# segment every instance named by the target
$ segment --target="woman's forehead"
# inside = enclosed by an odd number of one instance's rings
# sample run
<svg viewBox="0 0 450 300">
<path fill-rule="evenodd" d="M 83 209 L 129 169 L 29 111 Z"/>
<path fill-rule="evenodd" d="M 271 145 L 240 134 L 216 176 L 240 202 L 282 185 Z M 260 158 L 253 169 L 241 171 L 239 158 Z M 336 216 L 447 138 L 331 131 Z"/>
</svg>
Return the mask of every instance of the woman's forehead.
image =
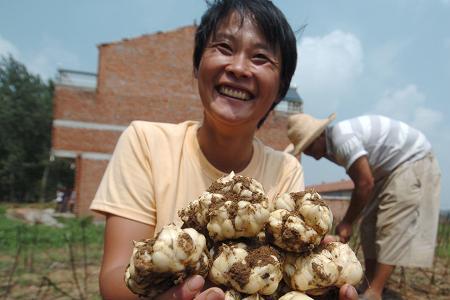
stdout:
<svg viewBox="0 0 450 300">
<path fill-rule="evenodd" d="M 239 31 L 245 25 L 249 25 L 255 27 L 259 32 L 260 30 L 255 23 L 253 17 L 247 13 L 242 13 L 237 11 L 233 11 L 228 14 L 218 21 L 215 27 L 215 35 L 219 32 L 232 31 Z"/>
<path fill-rule="evenodd" d="M 253 27 L 258 33 L 262 40 L 261 42 L 264 42 L 269 49 L 273 50 L 277 49 L 279 45 L 273 43 L 271 44 L 268 39 L 261 27 L 258 23 L 254 15 L 249 12 L 232 11 L 218 22 L 215 29 L 210 38 L 210 40 L 215 38 L 218 35 L 224 34 L 228 34 L 232 35 L 236 33 L 243 28 L 249 26 Z"/>
</svg>

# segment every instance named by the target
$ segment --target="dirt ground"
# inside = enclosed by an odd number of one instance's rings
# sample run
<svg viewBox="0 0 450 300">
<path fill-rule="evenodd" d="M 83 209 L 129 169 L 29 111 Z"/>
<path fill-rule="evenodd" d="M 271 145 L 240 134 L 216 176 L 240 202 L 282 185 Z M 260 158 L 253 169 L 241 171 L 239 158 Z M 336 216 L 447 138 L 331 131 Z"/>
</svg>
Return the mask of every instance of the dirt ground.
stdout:
<svg viewBox="0 0 450 300">
<path fill-rule="evenodd" d="M 0 299 L 60 300 L 64 299 L 81 300 L 91 300 L 101 299 L 98 288 L 98 280 L 99 266 L 101 259 L 101 244 L 89 248 L 87 264 L 83 263 L 83 256 L 80 248 L 76 248 L 75 261 L 71 262 L 67 250 L 63 248 L 46 251 L 38 251 L 34 253 L 33 259 L 30 259 L 32 252 L 23 252 L 19 260 L 12 255 L 0 254 Z M 404 268 L 396 268 L 388 283 L 383 299 L 388 300 L 420 300 L 425 299 L 450 300 L 450 256 L 442 255 L 435 258 L 435 263 L 432 269 Z M 362 252 L 359 247 L 353 247 L 362 261 Z"/>
<path fill-rule="evenodd" d="M 61 264 L 51 265 L 52 271 L 47 273 L 46 277 L 37 274 L 40 272 L 23 274 L 15 279 L 12 286 L 7 299 L 61 300 L 66 299 L 100 299 L 98 292 L 98 266 L 92 265 L 87 268 L 87 277 L 85 281 L 84 276 L 84 268 L 77 268 L 77 274 L 78 284 L 75 282 L 73 272 L 68 265 Z M 449 260 L 437 259 L 434 270 L 407 269 L 396 269 L 389 282 L 385 293 L 382 299 L 389 300 L 411 300 L 434 299 L 439 300 L 450 299 Z M 0 291 L 5 292 L 5 282 L 0 284 Z M 86 289 L 83 287 L 86 283 Z"/>
<path fill-rule="evenodd" d="M 99 268 L 96 266 L 89 266 L 87 269 L 88 275 L 85 282 L 84 277 L 84 269 L 78 268 L 77 273 L 78 283 L 75 282 L 72 270 L 66 266 L 54 266 L 52 271 L 47 275 L 43 276 L 37 273 L 28 273 L 18 276 L 9 288 L 10 288 L 8 297 L 2 299 L 15 299 L 54 300 L 73 299 L 82 300 L 101 299 L 98 290 L 98 272 Z M 5 282 L 0 283 L 0 296 L 3 296 L 7 287 Z"/>
<path fill-rule="evenodd" d="M 388 300 L 395 300 L 399 299 L 410 300 L 434 299 L 439 300 L 450 299 L 450 265 L 449 263 L 450 259 L 448 256 L 446 259 L 440 258 L 435 259 L 435 266 L 431 269 L 405 268 L 398 268 L 395 270 L 388 283 L 386 292 L 383 296 L 383 299 Z"/>
</svg>

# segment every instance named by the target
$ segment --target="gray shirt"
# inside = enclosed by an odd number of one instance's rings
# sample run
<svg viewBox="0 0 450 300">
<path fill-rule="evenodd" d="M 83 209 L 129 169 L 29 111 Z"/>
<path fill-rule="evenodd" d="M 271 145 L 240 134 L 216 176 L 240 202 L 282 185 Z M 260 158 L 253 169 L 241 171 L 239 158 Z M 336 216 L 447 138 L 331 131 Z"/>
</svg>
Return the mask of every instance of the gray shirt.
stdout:
<svg viewBox="0 0 450 300">
<path fill-rule="evenodd" d="M 417 160 L 422 158 L 431 151 L 431 146 L 427 139 L 421 132 L 402 122 L 382 116 L 374 115 L 368 115 L 342 121 L 332 126 L 327 127 L 326 132 L 327 153 L 330 159 L 336 163 L 344 167 L 347 171 L 354 162 L 360 157 L 366 155 L 375 180 L 380 179 L 401 164 L 408 162 Z"/>
</svg>

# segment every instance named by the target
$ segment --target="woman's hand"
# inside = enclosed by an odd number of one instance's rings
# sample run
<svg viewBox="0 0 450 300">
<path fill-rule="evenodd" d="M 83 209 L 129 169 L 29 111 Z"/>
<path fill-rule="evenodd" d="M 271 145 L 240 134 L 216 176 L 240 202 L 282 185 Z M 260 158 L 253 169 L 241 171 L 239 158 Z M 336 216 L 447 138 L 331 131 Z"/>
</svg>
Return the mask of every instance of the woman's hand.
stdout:
<svg viewBox="0 0 450 300">
<path fill-rule="evenodd" d="M 160 295 L 155 299 L 160 300 L 172 300 L 178 299 L 189 300 L 193 299 L 198 300 L 224 300 L 224 292 L 220 288 L 214 287 L 208 289 L 202 292 L 201 291 L 206 281 L 200 275 L 196 275 L 184 282 L 184 283 L 172 288 Z M 346 284 L 340 288 L 339 293 L 339 300 L 358 300 L 358 295 L 356 290 L 352 285 Z"/>
<path fill-rule="evenodd" d="M 202 276 L 194 275 L 184 282 L 168 290 L 156 298 L 158 300 L 177 300 L 175 299 L 189 300 L 193 299 L 200 300 L 220 300 L 224 299 L 224 292 L 220 288 L 214 287 L 202 291 L 203 286 L 204 288 L 205 281 Z M 343 298 L 343 300 L 347 300 L 347 298 Z"/>
<path fill-rule="evenodd" d="M 352 285 L 346 284 L 342 286 L 339 291 L 339 300 L 357 300 L 358 298 L 358 294 L 356 290 Z"/>
</svg>

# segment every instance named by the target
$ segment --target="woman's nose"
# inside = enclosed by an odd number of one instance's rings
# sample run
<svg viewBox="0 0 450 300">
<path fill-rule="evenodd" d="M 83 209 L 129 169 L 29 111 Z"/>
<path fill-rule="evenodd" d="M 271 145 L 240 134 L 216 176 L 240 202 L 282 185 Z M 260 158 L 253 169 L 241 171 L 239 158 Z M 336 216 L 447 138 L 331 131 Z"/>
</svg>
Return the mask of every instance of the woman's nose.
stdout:
<svg viewBox="0 0 450 300">
<path fill-rule="evenodd" d="M 231 73 L 237 78 L 245 77 L 249 77 L 251 73 L 250 74 L 250 69 L 249 60 L 244 56 L 246 55 L 238 54 L 232 56 L 230 61 L 225 70 Z"/>
</svg>

